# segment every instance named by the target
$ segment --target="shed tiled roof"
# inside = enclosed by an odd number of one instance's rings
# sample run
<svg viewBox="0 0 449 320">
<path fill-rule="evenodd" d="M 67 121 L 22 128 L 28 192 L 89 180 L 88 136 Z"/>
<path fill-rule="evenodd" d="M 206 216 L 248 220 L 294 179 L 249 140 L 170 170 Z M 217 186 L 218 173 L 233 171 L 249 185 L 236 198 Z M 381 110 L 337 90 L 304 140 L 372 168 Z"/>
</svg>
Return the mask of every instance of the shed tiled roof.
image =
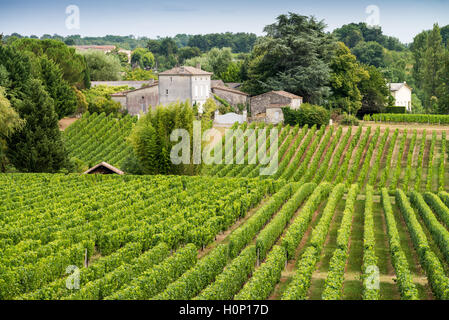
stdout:
<svg viewBox="0 0 449 320">
<path fill-rule="evenodd" d="M 124 174 L 124 172 L 113 166 L 105 162 L 102 162 L 100 163 L 86 171 L 84 174 L 88 174 L 96 170 L 97 168 L 102 167 L 106 168 L 113 172 L 117 174 L 122 175 Z"/>
<path fill-rule="evenodd" d="M 291 99 L 302 99 L 302 97 L 285 91 L 280 90 L 282 91 L 272 91 L 261 94 L 256 97 L 261 96 L 262 96 L 270 94 L 274 94 L 278 95 Z"/>
<path fill-rule="evenodd" d="M 280 90 L 282 91 L 272 91 L 273 93 L 292 99 L 300 99 L 303 98 L 299 96 L 285 91 Z"/>
</svg>

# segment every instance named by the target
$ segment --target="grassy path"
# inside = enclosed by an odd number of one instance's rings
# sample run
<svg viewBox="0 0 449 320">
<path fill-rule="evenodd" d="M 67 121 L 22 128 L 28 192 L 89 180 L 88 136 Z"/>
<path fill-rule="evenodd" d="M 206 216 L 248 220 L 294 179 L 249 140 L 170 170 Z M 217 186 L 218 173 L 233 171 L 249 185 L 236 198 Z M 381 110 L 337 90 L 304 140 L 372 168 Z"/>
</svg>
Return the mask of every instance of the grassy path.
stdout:
<svg viewBox="0 0 449 320">
<path fill-rule="evenodd" d="M 322 290 L 323 292 L 326 277 L 322 277 L 323 274 L 327 274 L 329 267 L 330 260 L 334 251 L 336 248 L 336 243 L 337 233 L 343 216 L 343 212 L 345 207 L 345 200 L 341 199 L 335 211 L 326 240 L 324 247 L 321 254 L 321 258 L 314 273 L 313 272 L 311 283 L 308 294 L 308 299 L 313 300 L 321 300 Z"/>
<path fill-rule="evenodd" d="M 394 200 L 392 199 L 393 210 L 396 220 L 397 227 L 401 241 L 401 246 L 407 259 L 410 270 L 414 278 L 416 286 L 419 292 L 420 299 L 423 300 L 434 299 L 434 297 L 424 271 L 420 266 L 418 257 L 414 249 L 412 241 L 405 222 L 403 217 L 398 207 L 394 204 Z"/>
</svg>

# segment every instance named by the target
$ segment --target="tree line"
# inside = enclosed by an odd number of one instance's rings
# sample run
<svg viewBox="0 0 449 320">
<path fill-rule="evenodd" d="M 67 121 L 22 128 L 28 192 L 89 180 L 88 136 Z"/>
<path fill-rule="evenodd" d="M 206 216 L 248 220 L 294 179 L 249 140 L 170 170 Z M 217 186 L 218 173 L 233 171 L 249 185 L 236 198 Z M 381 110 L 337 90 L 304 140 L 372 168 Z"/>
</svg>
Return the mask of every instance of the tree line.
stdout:
<svg viewBox="0 0 449 320">
<path fill-rule="evenodd" d="M 132 35 L 124 36 L 110 35 L 95 37 L 83 37 L 79 35 L 73 35 L 65 36 L 45 34 L 40 37 L 34 35 L 26 36 L 15 33 L 4 36 L 5 40 L 9 38 L 15 39 L 20 38 L 27 38 L 45 40 L 51 39 L 61 41 L 68 45 L 114 45 L 124 49 L 131 50 L 141 47 L 146 47 L 149 41 L 154 41 L 160 43 L 167 39 L 172 40 L 176 47 L 181 48 L 188 46 L 197 48 L 204 52 L 216 47 L 219 48 L 230 47 L 234 53 L 248 53 L 252 48 L 257 39 L 256 34 L 240 32 L 236 33 L 226 32 L 224 33 L 215 33 L 202 35 L 178 34 L 173 37 L 158 37 L 154 39 L 147 37 L 136 37 Z"/>
<path fill-rule="evenodd" d="M 413 87 L 412 110 L 418 113 L 449 113 L 449 50 L 446 42 L 449 35 L 449 25 L 441 28 L 436 24 L 431 31 L 424 31 L 416 36 L 412 44 L 404 45 L 398 39 L 384 35 L 381 28 L 370 28 L 364 23 L 345 25 L 331 33 L 325 31 L 325 23 L 314 18 L 292 13 L 278 16 L 276 23 L 266 26 L 264 30 L 265 36 L 259 38 L 242 68 L 245 68 L 243 90 L 252 95 L 263 93 L 272 90 L 285 90 L 302 96 L 306 102 L 321 105 L 334 112 L 363 115 L 384 112 L 386 107 L 395 104 L 387 86 L 388 82 L 407 82 Z"/>
</svg>

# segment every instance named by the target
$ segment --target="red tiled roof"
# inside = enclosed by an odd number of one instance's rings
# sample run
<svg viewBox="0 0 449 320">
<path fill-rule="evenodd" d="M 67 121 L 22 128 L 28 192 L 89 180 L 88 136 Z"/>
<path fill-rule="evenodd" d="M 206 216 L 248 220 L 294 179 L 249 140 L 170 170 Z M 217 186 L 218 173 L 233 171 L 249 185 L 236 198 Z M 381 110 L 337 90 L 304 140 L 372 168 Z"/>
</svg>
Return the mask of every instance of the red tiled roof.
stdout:
<svg viewBox="0 0 449 320">
<path fill-rule="evenodd" d="M 193 67 L 189 66 L 182 66 L 180 67 L 175 67 L 169 70 L 159 73 L 159 75 L 212 75 L 212 73 Z"/>
</svg>

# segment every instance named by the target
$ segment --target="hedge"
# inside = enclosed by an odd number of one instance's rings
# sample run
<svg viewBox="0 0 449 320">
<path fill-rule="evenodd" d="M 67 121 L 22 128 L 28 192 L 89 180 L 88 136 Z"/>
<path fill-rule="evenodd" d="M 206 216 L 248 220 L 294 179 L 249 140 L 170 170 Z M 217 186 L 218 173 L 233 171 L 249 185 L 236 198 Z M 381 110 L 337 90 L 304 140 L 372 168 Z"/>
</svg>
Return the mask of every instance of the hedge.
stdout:
<svg viewBox="0 0 449 320">
<path fill-rule="evenodd" d="M 307 124 L 310 126 L 316 125 L 319 126 L 324 126 L 328 125 L 330 119 L 330 115 L 329 111 L 322 107 L 317 105 L 307 104 L 309 103 L 303 103 L 300 108 L 296 110 L 286 107 L 282 108 L 283 113 L 284 117 L 284 124 L 288 124 L 293 125 L 299 124 L 301 127 Z"/>
</svg>

